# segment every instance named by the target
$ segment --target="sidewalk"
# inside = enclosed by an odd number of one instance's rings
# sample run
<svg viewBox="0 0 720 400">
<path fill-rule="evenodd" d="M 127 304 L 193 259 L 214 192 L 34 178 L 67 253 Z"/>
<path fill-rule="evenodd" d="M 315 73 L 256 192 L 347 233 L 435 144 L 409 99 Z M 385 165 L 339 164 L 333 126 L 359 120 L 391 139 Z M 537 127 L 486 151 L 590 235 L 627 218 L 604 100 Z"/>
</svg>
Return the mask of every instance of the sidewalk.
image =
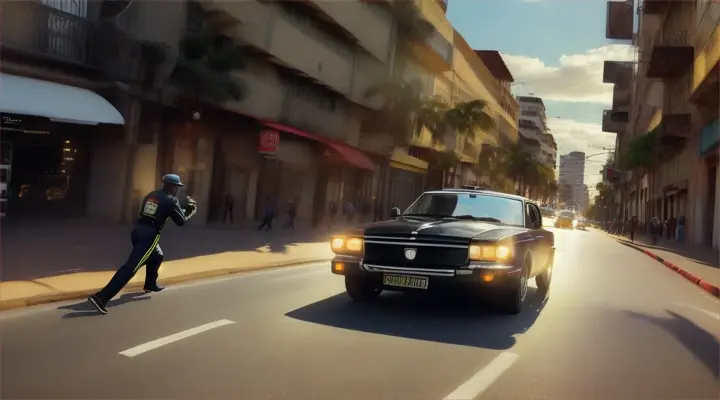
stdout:
<svg viewBox="0 0 720 400">
<path fill-rule="evenodd" d="M 0 285 L 0 310 L 74 298 L 82 298 L 104 286 L 118 267 L 124 262 L 130 249 L 129 237 L 130 227 L 81 225 L 52 227 L 42 230 L 42 236 L 34 229 L 25 231 L 21 229 L 2 232 L 3 262 Z M 205 228 L 182 228 L 168 227 L 164 232 L 160 243 L 166 256 L 160 271 L 160 284 L 168 284 L 253 270 L 328 260 L 333 257 L 329 244 L 330 231 L 295 232 L 279 229 L 272 232 L 258 232 L 253 229 Z M 145 273 L 142 267 L 127 288 L 135 289 L 142 285 Z"/>
<path fill-rule="evenodd" d="M 623 236 L 607 234 L 613 237 L 621 243 L 637 249 L 660 262 L 716 297 L 720 297 L 720 268 L 718 264 L 719 255 L 717 249 L 694 245 L 685 244 L 670 240 L 660 239 L 656 245 L 652 245 L 649 236 L 641 234 L 636 236 L 634 242 Z"/>
</svg>

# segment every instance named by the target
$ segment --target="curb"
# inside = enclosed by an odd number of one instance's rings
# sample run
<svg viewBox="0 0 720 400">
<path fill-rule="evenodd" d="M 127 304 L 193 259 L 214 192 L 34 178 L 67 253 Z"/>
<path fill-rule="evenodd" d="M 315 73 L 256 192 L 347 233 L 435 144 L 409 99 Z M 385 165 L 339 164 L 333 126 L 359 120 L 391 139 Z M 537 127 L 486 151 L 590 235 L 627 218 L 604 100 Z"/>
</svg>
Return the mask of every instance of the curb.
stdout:
<svg viewBox="0 0 720 400">
<path fill-rule="evenodd" d="M 668 268 L 682 276 L 714 297 L 720 299 L 720 288 L 694 275 L 686 270 L 667 260 L 651 252 L 629 242 L 621 239 L 615 239 L 619 243 L 635 249 L 639 251 L 661 263 Z"/>
<path fill-rule="evenodd" d="M 192 281 L 217 277 L 261 270 L 298 266 L 311 263 L 328 261 L 332 258 L 309 258 L 268 265 L 239 268 L 234 268 L 219 270 L 205 271 L 179 276 L 162 279 L 163 284 L 170 285 Z M 31 306 L 68 300 L 84 299 L 101 288 L 94 288 L 79 291 L 65 292 L 48 294 L 24 298 L 5 300 L 0 301 L 0 311 L 4 311 L 14 309 Z M 141 289 L 144 284 L 141 282 L 128 284 L 124 287 L 123 292 L 131 291 Z"/>
</svg>

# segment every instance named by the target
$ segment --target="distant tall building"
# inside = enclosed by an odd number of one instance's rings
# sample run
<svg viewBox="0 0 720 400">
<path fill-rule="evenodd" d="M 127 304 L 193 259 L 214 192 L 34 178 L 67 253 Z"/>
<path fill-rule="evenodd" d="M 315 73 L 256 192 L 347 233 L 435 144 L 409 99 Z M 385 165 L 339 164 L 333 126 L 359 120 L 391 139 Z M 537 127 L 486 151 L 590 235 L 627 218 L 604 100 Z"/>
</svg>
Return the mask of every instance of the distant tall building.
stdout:
<svg viewBox="0 0 720 400">
<path fill-rule="evenodd" d="M 567 188 L 568 196 L 571 192 L 570 198 L 566 199 L 566 205 L 578 209 L 583 209 L 587 207 L 585 199 L 587 191 L 584 181 L 585 169 L 585 152 L 571 152 L 568 154 L 560 156 L 559 171 L 559 177 L 558 181 L 560 186 Z"/>
<path fill-rule="evenodd" d="M 518 96 L 517 98 L 520 108 L 519 130 L 521 135 L 521 141 L 536 160 L 555 170 L 557 167 L 557 145 L 547 125 L 547 118 L 544 103 L 541 98 L 528 96 Z"/>
</svg>

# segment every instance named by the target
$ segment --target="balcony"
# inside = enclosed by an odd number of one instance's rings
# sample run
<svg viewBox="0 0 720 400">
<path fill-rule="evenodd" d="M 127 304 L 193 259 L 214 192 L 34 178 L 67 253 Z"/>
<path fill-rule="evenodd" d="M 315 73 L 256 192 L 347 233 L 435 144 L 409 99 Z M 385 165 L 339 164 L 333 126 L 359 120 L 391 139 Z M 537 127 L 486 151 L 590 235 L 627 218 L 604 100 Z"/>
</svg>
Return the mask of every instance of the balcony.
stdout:
<svg viewBox="0 0 720 400">
<path fill-rule="evenodd" d="M 634 18 L 633 1 L 608 1 L 607 6 L 606 35 L 606 39 L 625 40 L 632 40 L 633 36 L 633 20 Z"/>
<path fill-rule="evenodd" d="M 37 61 L 44 65 L 52 65 L 58 67 L 78 67 L 89 73 L 106 79 L 129 82 L 138 79 L 140 75 L 140 62 L 145 45 L 116 29 L 111 24 L 92 20 L 50 7 L 39 2 L 29 1 L 3 2 L 0 26 L 1 47 L 4 57 L 13 56 Z"/>
<path fill-rule="evenodd" d="M 631 101 L 632 96 L 631 94 L 632 92 L 630 88 L 623 88 L 616 85 L 613 89 L 613 99 L 612 106 L 613 110 L 618 110 L 615 112 L 622 110 L 626 110 L 629 112 Z"/>
<path fill-rule="evenodd" d="M 669 79 L 677 77 L 689 68 L 692 64 L 694 60 L 694 49 L 688 30 L 668 30 L 659 32 L 654 44 L 650 52 L 647 68 L 646 75 L 649 78 Z"/>
<path fill-rule="evenodd" d="M 621 86 L 628 86 L 632 81 L 634 69 L 634 62 L 609 61 L 605 61 L 603 71 L 603 82 L 615 84 Z"/>
<path fill-rule="evenodd" d="M 422 43 L 412 43 L 409 47 L 410 54 L 431 72 L 440 72 L 452 70 L 453 53 L 454 53 L 453 45 L 436 30 L 433 30 L 433 33 Z"/>
<path fill-rule="evenodd" d="M 658 133 L 659 140 L 661 145 L 670 146 L 681 144 L 690 137 L 692 131 L 691 122 L 691 115 L 688 113 L 684 113 L 680 114 L 663 114 L 661 122 L 656 129 Z"/>
<path fill-rule="evenodd" d="M 612 110 L 603 110 L 602 130 L 605 132 L 609 132 L 621 134 L 624 133 L 629 119 L 627 113 L 615 112 Z"/>
<path fill-rule="evenodd" d="M 646 14 L 661 15 L 665 13 L 669 8 L 672 0 L 644 0 L 642 7 L 642 12 Z"/>
<path fill-rule="evenodd" d="M 311 84 L 299 83 L 295 84 L 287 80 L 283 80 L 284 98 L 279 117 L 280 122 L 314 133 L 342 141 L 353 131 L 359 131 L 360 123 L 346 116 L 343 108 L 342 99 L 329 93 L 321 93 L 311 88 Z M 352 126 L 354 121 L 356 126 Z"/>
</svg>

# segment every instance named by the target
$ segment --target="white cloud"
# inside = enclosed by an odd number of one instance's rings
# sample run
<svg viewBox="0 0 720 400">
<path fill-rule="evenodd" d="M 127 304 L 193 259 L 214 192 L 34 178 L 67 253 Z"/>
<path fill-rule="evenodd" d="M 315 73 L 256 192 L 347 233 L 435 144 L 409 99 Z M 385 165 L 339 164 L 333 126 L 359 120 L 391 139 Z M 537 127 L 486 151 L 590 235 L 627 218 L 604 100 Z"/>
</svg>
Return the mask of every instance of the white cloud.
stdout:
<svg viewBox="0 0 720 400">
<path fill-rule="evenodd" d="M 589 50 L 582 54 L 562 55 L 558 61 L 558 65 L 548 65 L 539 59 L 517 55 L 502 54 L 504 59 L 514 77 L 516 82 L 523 83 L 522 92 L 531 92 L 535 95 L 547 100 L 574 102 L 586 102 L 608 104 L 612 102 L 612 84 L 606 84 L 602 82 L 603 64 L 605 60 L 622 61 L 633 61 L 633 47 L 628 45 L 612 44 Z"/>
<path fill-rule="evenodd" d="M 600 124 L 583 123 L 567 119 L 557 118 L 552 118 L 548 120 L 548 125 L 558 145 L 558 161 L 560 155 L 566 154 L 572 151 L 582 151 L 588 156 L 609 151 L 602 148 L 610 149 L 615 147 L 616 134 L 603 132 Z M 608 154 L 601 154 L 588 158 L 585 167 L 585 184 L 592 188 L 603 179 L 598 173 L 608 158 Z"/>
</svg>

